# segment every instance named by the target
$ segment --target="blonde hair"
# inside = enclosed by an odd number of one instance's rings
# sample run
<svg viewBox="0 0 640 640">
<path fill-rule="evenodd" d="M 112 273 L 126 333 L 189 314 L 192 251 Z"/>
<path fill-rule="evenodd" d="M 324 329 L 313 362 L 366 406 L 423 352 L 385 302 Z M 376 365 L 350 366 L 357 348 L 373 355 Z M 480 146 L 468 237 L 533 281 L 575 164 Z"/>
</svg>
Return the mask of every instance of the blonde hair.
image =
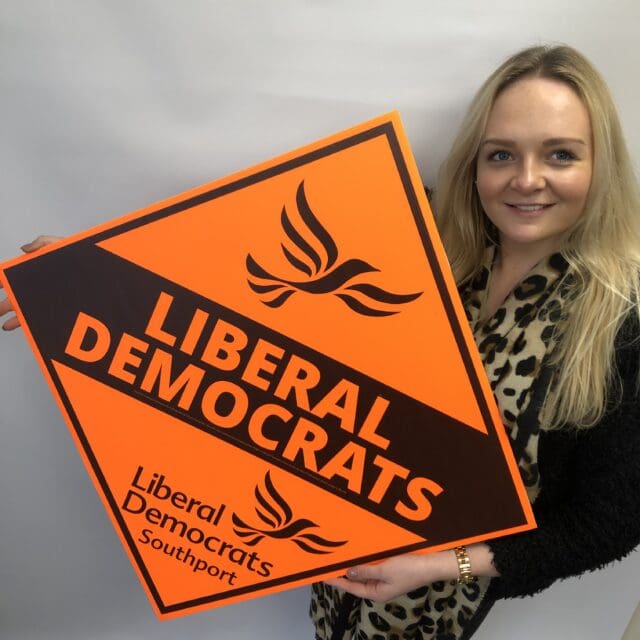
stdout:
<svg viewBox="0 0 640 640">
<path fill-rule="evenodd" d="M 640 238 L 640 194 L 614 104 L 605 82 L 586 58 L 569 46 L 536 46 L 517 53 L 501 65 L 486 81 L 475 96 L 448 157 L 441 168 L 438 180 L 435 209 L 444 244 L 457 282 L 462 285 L 478 274 L 488 238 L 497 242 L 495 230 L 483 211 L 474 183 L 478 152 L 492 105 L 501 91 L 524 77 L 542 77 L 558 80 L 572 88 L 584 103 L 590 115 L 593 143 L 593 174 L 585 209 L 578 222 L 566 236 L 562 252 L 573 268 L 576 292 L 566 304 L 569 318 L 580 320 L 566 322 L 553 354 L 552 362 L 556 367 L 556 383 L 543 412 L 543 427 L 548 429 L 570 424 L 579 427 L 593 426 L 601 418 L 611 399 L 611 391 L 620 386 L 615 367 L 614 342 L 622 321 L 629 312 L 639 314 Z"/>
</svg>

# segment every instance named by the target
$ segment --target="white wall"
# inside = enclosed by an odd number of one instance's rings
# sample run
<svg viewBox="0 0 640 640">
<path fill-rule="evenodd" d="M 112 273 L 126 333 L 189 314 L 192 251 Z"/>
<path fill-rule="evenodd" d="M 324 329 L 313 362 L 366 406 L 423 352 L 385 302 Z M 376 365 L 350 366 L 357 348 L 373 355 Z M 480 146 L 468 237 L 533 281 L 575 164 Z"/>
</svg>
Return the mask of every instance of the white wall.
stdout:
<svg viewBox="0 0 640 640">
<path fill-rule="evenodd" d="M 487 73 L 508 54 L 531 43 L 561 41 L 577 46 L 592 59 L 608 79 L 618 103 L 634 160 L 640 162 L 640 46 L 640 4 L 635 0 L 523 0 L 411 0 L 392 2 L 376 0 L 190 0 L 180 3 L 138 0 L 2 0 L 0 7 L 0 200 L 0 260 L 17 254 L 19 245 L 44 232 L 69 234 L 270 157 L 389 110 L 399 108 L 425 181 L 431 184 L 469 98 Z M 90 483 L 55 404 L 23 339 L 17 335 L 0 336 L 0 633 L 5 639 L 168 638 L 309 638 L 313 636 L 306 616 L 307 590 L 301 589 L 164 623 L 155 618 Z M 556 586 L 537 598 L 499 604 L 478 636 L 478 640 L 619 639 L 638 600 L 639 551 L 624 563 Z"/>
</svg>

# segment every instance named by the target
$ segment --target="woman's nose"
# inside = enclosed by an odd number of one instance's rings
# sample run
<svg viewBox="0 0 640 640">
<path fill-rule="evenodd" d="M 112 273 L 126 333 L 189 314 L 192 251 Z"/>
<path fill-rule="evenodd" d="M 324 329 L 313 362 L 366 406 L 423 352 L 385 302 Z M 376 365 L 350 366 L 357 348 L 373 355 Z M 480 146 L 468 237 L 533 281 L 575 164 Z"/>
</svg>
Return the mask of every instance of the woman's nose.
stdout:
<svg viewBox="0 0 640 640">
<path fill-rule="evenodd" d="M 512 187 L 523 193 L 533 192 L 544 188 L 546 181 L 544 175 L 543 167 L 534 159 L 523 159 L 516 167 L 516 171 L 512 179 Z"/>
</svg>

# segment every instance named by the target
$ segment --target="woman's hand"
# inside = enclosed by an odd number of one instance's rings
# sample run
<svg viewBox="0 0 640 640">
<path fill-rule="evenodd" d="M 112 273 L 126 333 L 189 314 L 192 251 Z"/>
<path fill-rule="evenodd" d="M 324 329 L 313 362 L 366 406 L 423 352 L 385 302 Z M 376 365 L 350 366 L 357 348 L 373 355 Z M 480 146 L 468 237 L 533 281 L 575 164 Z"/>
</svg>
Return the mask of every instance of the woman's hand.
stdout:
<svg viewBox="0 0 640 640">
<path fill-rule="evenodd" d="M 420 554 L 406 554 L 390 558 L 376 564 L 353 567 L 347 571 L 346 576 L 326 581 L 330 585 L 344 590 L 356 596 L 382 602 L 390 600 L 433 582 L 458 579 L 458 566 L 453 549 L 445 551 Z M 499 575 L 493 564 L 493 555 L 487 544 L 481 543 L 467 547 L 473 574 L 479 576 L 495 576 Z"/>
<path fill-rule="evenodd" d="M 30 253 L 55 242 L 61 239 L 60 237 L 47 235 L 42 235 L 31 242 L 22 246 L 21 249 L 26 253 Z M 20 325 L 19 321 L 15 315 L 8 318 L 2 325 L 2 329 L 6 331 L 10 331 L 19 327 Z M 14 310 L 8 299 L 3 299 L 0 303 L 0 317 Z M 1 283 L 0 288 L 2 288 Z"/>
<path fill-rule="evenodd" d="M 449 580 L 457 577 L 457 564 L 452 551 L 424 554 L 407 554 L 394 557 L 384 560 L 377 564 L 357 566 L 348 570 L 346 576 L 326 581 L 329 585 L 340 588 L 356 596 L 382 602 L 387 601 L 414 590 L 427 584 L 441 580 Z"/>
</svg>

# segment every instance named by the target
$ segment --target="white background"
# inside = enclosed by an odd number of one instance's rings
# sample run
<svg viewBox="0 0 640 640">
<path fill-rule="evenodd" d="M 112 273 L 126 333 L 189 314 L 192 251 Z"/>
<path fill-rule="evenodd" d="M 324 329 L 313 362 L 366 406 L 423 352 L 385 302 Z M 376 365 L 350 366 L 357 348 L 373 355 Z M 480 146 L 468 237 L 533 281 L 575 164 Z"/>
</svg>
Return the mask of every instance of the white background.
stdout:
<svg viewBox="0 0 640 640">
<path fill-rule="evenodd" d="M 377 0 L 187 0 L 177 3 L 143 0 L 2 0 L 0 7 L 0 260 L 17 255 L 19 246 L 41 233 L 69 234 L 266 159 L 392 109 L 399 109 L 425 182 L 430 185 L 469 100 L 485 76 L 512 51 L 539 42 L 565 42 L 581 49 L 606 76 L 617 101 L 634 161 L 640 161 L 640 46 L 640 4 L 635 0 L 525 0 L 420 0 L 385 2 Z M 89 480 L 57 408 L 21 335 L 0 336 L 0 639 L 166 638 L 267 639 L 312 638 L 305 588 L 167 622 L 158 623 Z M 639 598 L 640 551 L 629 558 L 605 570 L 557 585 L 538 597 L 498 604 L 477 636 L 478 640 L 619 639 Z"/>
</svg>

